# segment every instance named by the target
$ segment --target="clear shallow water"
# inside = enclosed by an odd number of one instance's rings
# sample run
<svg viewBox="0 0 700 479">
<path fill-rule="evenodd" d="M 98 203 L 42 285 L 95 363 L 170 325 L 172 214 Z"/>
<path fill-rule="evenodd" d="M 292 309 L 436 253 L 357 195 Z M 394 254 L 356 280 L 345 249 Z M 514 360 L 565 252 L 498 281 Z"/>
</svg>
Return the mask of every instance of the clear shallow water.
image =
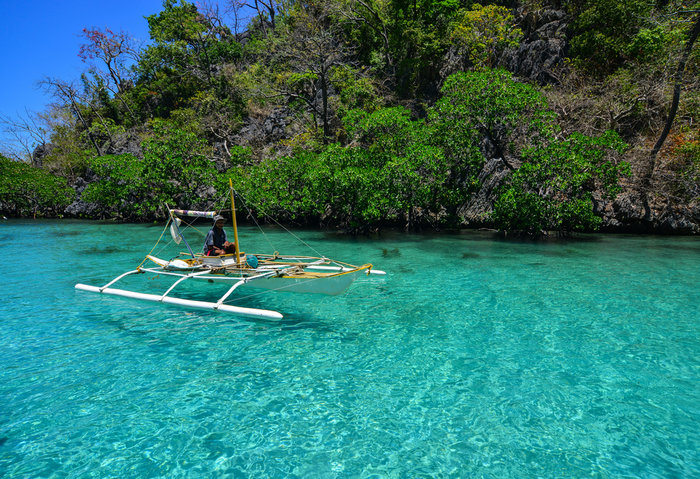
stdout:
<svg viewBox="0 0 700 479">
<path fill-rule="evenodd" d="M 257 321 L 204 311 L 189 310 L 76 291 L 75 282 L 99 285 L 138 264 L 160 233 L 163 226 L 10 220 L 0 223 L 0 245 L 6 257 L 0 283 L 0 477 L 700 477 L 700 239 L 593 235 L 584 241 L 531 243 L 499 241 L 487 234 L 431 235 L 388 234 L 379 240 L 346 238 L 315 232 L 296 232 L 324 254 L 354 263 L 371 262 L 390 273 L 384 278 L 362 278 L 339 298 L 274 293 L 246 298 L 235 304 L 279 310 L 286 315 L 282 321 Z M 265 230 L 276 250 L 313 254 L 276 229 Z M 247 250 L 267 252 L 272 250 L 253 229 L 244 228 L 240 237 Z M 157 280 L 147 280 L 149 288 L 161 287 Z"/>
</svg>

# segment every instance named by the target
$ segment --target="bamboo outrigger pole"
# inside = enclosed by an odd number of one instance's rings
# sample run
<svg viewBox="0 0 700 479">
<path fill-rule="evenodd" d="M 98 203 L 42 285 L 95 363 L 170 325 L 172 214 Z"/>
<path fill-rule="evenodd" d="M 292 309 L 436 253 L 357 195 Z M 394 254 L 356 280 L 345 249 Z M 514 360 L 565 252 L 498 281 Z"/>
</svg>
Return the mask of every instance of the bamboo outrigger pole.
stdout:
<svg viewBox="0 0 700 479">
<path fill-rule="evenodd" d="M 231 200 L 232 222 L 234 233 L 235 248 L 236 260 L 236 264 L 239 265 L 240 263 L 240 256 L 237 226 L 235 210 L 235 206 L 233 189 L 232 182 L 231 178 L 229 178 L 230 192 Z"/>
</svg>

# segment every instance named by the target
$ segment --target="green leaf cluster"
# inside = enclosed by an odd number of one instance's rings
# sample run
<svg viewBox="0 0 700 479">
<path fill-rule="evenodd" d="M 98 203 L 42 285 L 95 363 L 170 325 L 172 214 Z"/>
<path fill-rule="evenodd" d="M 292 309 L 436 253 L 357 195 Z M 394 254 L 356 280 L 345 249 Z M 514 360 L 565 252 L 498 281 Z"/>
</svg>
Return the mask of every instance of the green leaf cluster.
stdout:
<svg viewBox="0 0 700 479">
<path fill-rule="evenodd" d="M 480 69 L 492 67 L 497 58 L 498 54 L 508 47 L 516 47 L 523 32 L 518 28 L 514 28 L 514 18 L 509 9 L 503 6 L 474 4 L 471 9 L 462 9 L 452 27 L 450 38 L 453 43 L 463 48 L 468 59 L 475 68 Z"/>
<path fill-rule="evenodd" d="M 264 214 L 288 220 L 325 222 L 355 232 L 376 228 L 382 224 L 409 222 L 420 220 L 440 207 L 440 196 L 449 174 L 449 165 L 442 149 L 430 144 L 430 129 L 424 121 L 412 120 L 406 108 L 380 108 L 371 113 L 353 109 L 345 118 L 346 129 L 354 139 L 354 145 L 345 146 L 335 143 L 318 152 L 303 151 L 294 156 L 267 160 L 246 171 L 233 170 L 237 187 Z"/>
<path fill-rule="evenodd" d="M 192 208 L 201 207 L 203 194 L 214 181 L 216 173 L 206 156 L 206 144 L 194 134 L 177 129 L 165 122 L 156 122 L 153 126 L 153 136 L 143 142 L 144 158 L 138 158 L 131 154 L 109 155 L 93 158 L 90 162 L 90 167 L 101 180 L 90 184 L 83 193 L 83 200 L 101 204 L 110 215 L 133 220 L 163 216 L 166 205 L 187 205 Z"/>
<path fill-rule="evenodd" d="M 478 174 L 484 159 L 479 146 L 483 137 L 495 144 L 501 154 L 505 154 L 507 149 L 516 146 L 512 143 L 513 135 L 517 130 L 524 129 L 529 142 L 535 142 L 546 136 L 552 135 L 555 129 L 554 114 L 548 109 L 545 97 L 531 85 L 514 81 L 510 73 L 499 69 L 480 72 L 462 72 L 451 75 L 442 86 L 442 96 L 429 113 L 430 120 L 435 129 L 435 140 L 453 160 L 456 167 L 460 169 L 458 176 L 477 188 L 475 173 Z"/>
<path fill-rule="evenodd" d="M 73 201 L 75 194 L 73 189 L 68 186 L 65 178 L 58 177 L 44 170 L 32 166 L 28 164 L 12 160 L 0 155 L 0 210 L 5 214 L 16 216 L 40 215 L 45 216 L 60 216 L 65 208 Z"/>
<path fill-rule="evenodd" d="M 492 216 L 496 225 L 504 231 L 538 235 L 548 231 L 556 231 L 562 235 L 572 232 L 598 229 L 602 219 L 593 211 L 593 192 L 597 190 L 612 198 L 620 191 L 618 179 L 621 175 L 629 174 L 628 164 L 612 161 L 610 154 L 620 154 L 628 147 L 614 131 L 607 131 L 598 138 L 575 133 L 564 139 L 553 139 L 545 144 L 527 149 L 523 155 L 524 163 L 512 175 L 495 203 Z"/>
<path fill-rule="evenodd" d="M 680 2 L 649 2 L 645 0 L 581 0 L 567 2 L 573 17 L 570 56 L 576 66 L 595 75 L 604 76 L 612 73 L 617 69 L 631 63 L 644 64 L 652 64 L 666 60 L 680 42 L 678 10 L 693 11 L 695 1 L 685 2 L 689 4 L 684 9 Z"/>
</svg>

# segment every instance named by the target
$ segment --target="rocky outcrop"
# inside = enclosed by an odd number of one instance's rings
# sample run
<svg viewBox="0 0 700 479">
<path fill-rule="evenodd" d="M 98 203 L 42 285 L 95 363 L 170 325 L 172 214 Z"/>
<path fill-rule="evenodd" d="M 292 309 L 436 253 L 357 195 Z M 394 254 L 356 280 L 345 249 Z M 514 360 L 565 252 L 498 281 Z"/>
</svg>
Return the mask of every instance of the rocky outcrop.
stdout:
<svg viewBox="0 0 700 479">
<path fill-rule="evenodd" d="M 597 197 L 594 202 L 594 209 L 603 219 L 602 231 L 613 232 L 645 233 L 666 234 L 700 234 L 700 201 L 694 201 L 684 204 L 661 195 L 649 195 L 637 190 L 629 190 L 620 194 L 613 200 L 603 200 Z"/>
<path fill-rule="evenodd" d="M 258 147 L 276 143 L 287 136 L 286 129 L 291 122 L 292 113 L 286 108 L 277 108 L 264 115 L 252 116 L 248 118 L 245 125 L 234 139 L 236 144 Z"/>
<path fill-rule="evenodd" d="M 85 178 L 79 177 L 70 185 L 76 191 L 76 198 L 71 204 L 67 206 L 63 213 L 68 217 L 83 218 L 98 218 L 103 217 L 104 213 L 102 207 L 96 203 L 90 203 L 86 202 L 81 199 L 83 192 L 90 182 L 97 180 L 97 177 L 89 171 Z"/>
<path fill-rule="evenodd" d="M 124 133 L 113 134 L 110 138 L 110 142 L 105 147 L 105 154 L 110 154 L 114 155 L 123 154 L 130 154 L 141 159 L 143 155 L 141 144 L 144 139 L 134 132 L 126 132 Z"/>
<path fill-rule="evenodd" d="M 75 218 L 84 218 L 91 219 L 103 217 L 103 208 L 99 205 L 95 203 L 88 203 L 79 199 L 70 204 L 64 211 L 64 215 Z"/>
<path fill-rule="evenodd" d="M 478 177 L 481 188 L 471 198 L 458 212 L 459 216 L 463 218 L 464 226 L 481 227 L 489 225 L 489 218 L 495 202 L 497 198 L 497 189 L 511 172 L 510 168 L 502 158 L 493 158 L 486 161 Z"/>
<path fill-rule="evenodd" d="M 541 84 L 556 83 L 557 79 L 554 72 L 563 63 L 568 47 L 566 32 L 568 25 L 567 13 L 561 10 L 547 9 L 532 11 L 526 11 L 524 7 L 520 7 L 516 13 L 516 18 L 519 18 L 519 26 L 523 32 L 523 36 L 517 48 L 507 49 L 499 60 L 499 66 L 505 67 L 515 75 Z"/>
<path fill-rule="evenodd" d="M 52 152 L 54 148 L 53 144 L 49 143 L 42 143 L 37 146 L 32 153 L 32 165 L 38 168 L 42 168 L 43 164 L 43 159 L 47 156 Z"/>
</svg>

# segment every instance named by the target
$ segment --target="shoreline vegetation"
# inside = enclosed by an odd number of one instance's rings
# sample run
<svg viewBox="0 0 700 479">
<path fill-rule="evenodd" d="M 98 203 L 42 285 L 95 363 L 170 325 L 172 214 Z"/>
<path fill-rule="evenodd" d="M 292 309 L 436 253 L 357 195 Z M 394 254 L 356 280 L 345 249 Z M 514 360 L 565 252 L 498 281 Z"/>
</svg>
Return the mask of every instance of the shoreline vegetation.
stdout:
<svg viewBox="0 0 700 479">
<path fill-rule="evenodd" d="M 700 49 L 695 45 L 700 29 L 700 1 L 526 0 L 505 2 L 340 0 L 303 2 L 251 1 L 256 14 L 244 28 L 239 25 L 241 2 L 228 2 L 226 12 L 181 1 L 165 0 L 160 13 L 147 17 L 151 42 L 137 49 L 127 33 L 85 28 L 79 54 L 88 69 L 78 81 L 46 77 L 41 84 L 55 96 L 53 107 L 35 117 L 1 120 L 6 131 L 29 133 L 23 149 L 4 149 L 0 155 L 0 215 L 22 217 L 105 219 L 127 222 L 153 222 L 166 218 L 166 204 L 195 209 L 219 209 L 230 177 L 242 200 L 241 221 L 249 214 L 263 221 L 367 235 L 388 227 L 412 231 L 489 228 L 509 237 L 569 236 L 577 232 L 700 234 Z"/>
</svg>

